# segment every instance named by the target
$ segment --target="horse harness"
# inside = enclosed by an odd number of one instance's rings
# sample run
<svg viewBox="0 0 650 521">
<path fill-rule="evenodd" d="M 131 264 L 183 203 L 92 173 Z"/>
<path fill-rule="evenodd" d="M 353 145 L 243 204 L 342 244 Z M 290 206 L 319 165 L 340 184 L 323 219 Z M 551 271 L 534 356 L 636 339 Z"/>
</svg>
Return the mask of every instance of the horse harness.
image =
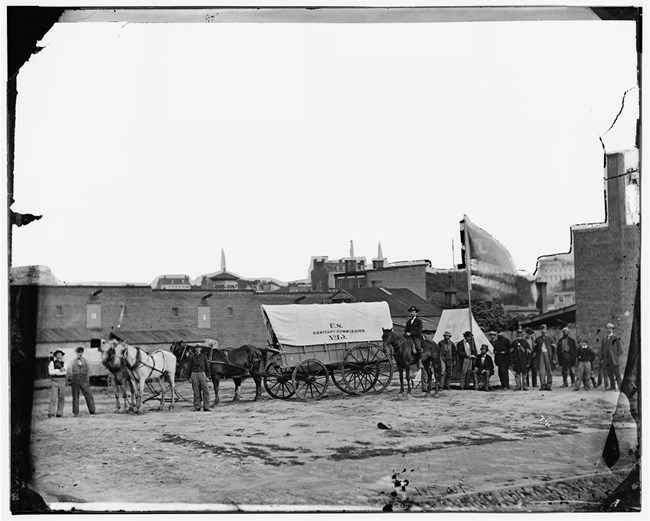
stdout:
<svg viewBox="0 0 650 521">
<path fill-rule="evenodd" d="M 133 346 L 136 351 L 136 360 L 132 367 L 126 359 L 126 364 L 127 368 L 131 374 L 131 376 L 135 379 L 134 371 L 141 365 L 150 368 L 150 373 L 145 379 L 145 380 L 150 378 L 154 371 L 160 372 L 162 376 L 165 372 L 166 361 L 163 355 L 163 366 L 162 370 L 155 367 L 155 360 L 152 366 L 147 364 L 142 360 L 141 352 L 142 350 L 140 348 Z M 153 352 L 152 355 L 158 352 L 163 352 L 160 349 Z M 153 361 L 153 357 L 148 355 Z"/>
</svg>

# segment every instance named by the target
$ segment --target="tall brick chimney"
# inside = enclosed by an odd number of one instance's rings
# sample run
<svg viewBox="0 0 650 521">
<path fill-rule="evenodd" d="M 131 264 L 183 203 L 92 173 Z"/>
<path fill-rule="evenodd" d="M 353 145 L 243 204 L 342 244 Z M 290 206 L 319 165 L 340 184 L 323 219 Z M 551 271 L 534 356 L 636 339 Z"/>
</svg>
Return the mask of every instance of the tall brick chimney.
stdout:
<svg viewBox="0 0 650 521">
<path fill-rule="evenodd" d="M 457 304 L 457 290 L 452 288 L 443 291 L 445 296 L 445 305 L 448 307 L 455 307 Z"/>
<path fill-rule="evenodd" d="M 624 173 L 625 165 L 625 158 L 623 153 L 613 153 L 607 155 L 607 163 L 605 184 L 606 196 L 606 221 L 610 229 L 617 230 L 621 228 L 625 223 L 625 176 L 619 175 Z"/>
<path fill-rule="evenodd" d="M 543 281 L 536 281 L 537 295 L 537 300 L 536 305 L 540 312 L 540 313 L 544 313 L 547 311 L 548 307 L 547 286 L 547 282 Z"/>
</svg>

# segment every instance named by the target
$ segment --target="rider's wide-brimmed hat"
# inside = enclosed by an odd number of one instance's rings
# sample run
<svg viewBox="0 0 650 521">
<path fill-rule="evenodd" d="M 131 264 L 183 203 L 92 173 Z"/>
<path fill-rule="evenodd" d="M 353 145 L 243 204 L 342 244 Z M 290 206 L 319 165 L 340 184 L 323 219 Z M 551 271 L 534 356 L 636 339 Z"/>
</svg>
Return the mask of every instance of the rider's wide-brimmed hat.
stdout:
<svg viewBox="0 0 650 521">
<path fill-rule="evenodd" d="M 452 336 L 451 332 L 447 331 L 446 330 L 443 334 L 443 336 L 450 336 L 450 337 Z"/>
<path fill-rule="evenodd" d="M 491 335 L 495 335 L 495 336 L 497 335 L 496 331 L 492 330 L 490 331 L 486 334 Z"/>
<path fill-rule="evenodd" d="M 463 334 L 464 337 L 469 337 L 473 336 L 472 332 L 468 331 L 465 331 Z"/>
<path fill-rule="evenodd" d="M 418 309 L 414 306 L 412 306 L 406 311 L 410 312 L 415 311 L 417 313 L 419 313 L 419 309 Z"/>
<path fill-rule="evenodd" d="M 486 349 L 484 350 L 488 350 L 488 348 L 489 350 L 488 345 L 484 344 L 482 344 L 480 349 L 482 350 Z"/>
<path fill-rule="evenodd" d="M 61 350 L 57 350 L 53 352 L 53 356 L 55 356 L 59 353 L 62 353 L 60 354 L 65 355 L 65 353 Z"/>
</svg>

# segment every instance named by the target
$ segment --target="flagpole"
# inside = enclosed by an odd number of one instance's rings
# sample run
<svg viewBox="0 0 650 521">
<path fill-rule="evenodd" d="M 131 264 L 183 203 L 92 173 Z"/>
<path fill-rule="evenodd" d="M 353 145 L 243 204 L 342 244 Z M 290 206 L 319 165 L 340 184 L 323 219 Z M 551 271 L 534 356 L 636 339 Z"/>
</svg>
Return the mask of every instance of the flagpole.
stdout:
<svg viewBox="0 0 650 521">
<path fill-rule="evenodd" d="M 463 221 L 465 245 L 465 261 L 467 277 L 468 301 L 469 323 L 469 331 L 473 334 L 472 321 L 471 296 L 471 256 L 470 241 L 467 224 L 467 217 L 465 214 Z"/>
</svg>

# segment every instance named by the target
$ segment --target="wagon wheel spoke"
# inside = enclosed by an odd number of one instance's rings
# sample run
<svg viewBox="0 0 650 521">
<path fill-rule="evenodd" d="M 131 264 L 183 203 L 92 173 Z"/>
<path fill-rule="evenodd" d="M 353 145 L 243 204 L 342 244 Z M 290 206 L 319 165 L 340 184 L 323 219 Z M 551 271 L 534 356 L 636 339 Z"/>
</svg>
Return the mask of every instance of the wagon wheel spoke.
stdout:
<svg viewBox="0 0 650 521">
<path fill-rule="evenodd" d="M 280 363 L 280 358 L 277 356 L 273 356 L 267 365 L 263 379 L 265 388 L 267 392 L 271 397 L 279 399 L 288 399 L 295 394 L 291 381 L 291 377 L 283 372 Z"/>
<path fill-rule="evenodd" d="M 292 385 L 297 397 L 304 400 L 308 400 L 312 399 L 316 400 L 320 399 L 324 396 L 327 389 L 329 379 L 327 367 L 319 360 L 313 359 L 301 361 L 296 367 L 293 372 L 292 379 Z"/>
<path fill-rule="evenodd" d="M 353 348 L 346 353 L 341 371 L 343 380 L 350 390 L 356 393 L 381 392 L 389 385 L 393 375 L 392 365 L 386 356 L 385 351 L 372 344 L 365 344 Z"/>
</svg>

